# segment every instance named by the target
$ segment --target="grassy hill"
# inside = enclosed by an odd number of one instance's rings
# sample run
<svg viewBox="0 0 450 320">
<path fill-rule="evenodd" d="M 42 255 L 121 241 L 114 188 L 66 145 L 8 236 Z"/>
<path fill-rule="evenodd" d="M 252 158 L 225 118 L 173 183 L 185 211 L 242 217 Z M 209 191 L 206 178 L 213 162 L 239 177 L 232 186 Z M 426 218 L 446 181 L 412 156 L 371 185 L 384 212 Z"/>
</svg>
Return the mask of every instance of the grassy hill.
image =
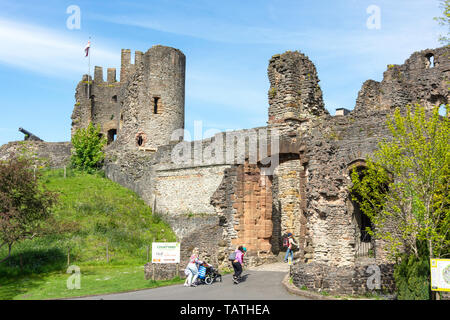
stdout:
<svg viewBox="0 0 450 320">
<path fill-rule="evenodd" d="M 23 241 L 13 246 L 12 257 L 0 265 L 0 298 L 16 298 L 28 293 L 26 279 L 46 279 L 47 284 L 52 284 L 51 276 L 67 279 L 66 270 L 69 256 L 71 265 L 78 265 L 82 270 L 87 270 L 95 276 L 96 270 L 103 273 L 113 269 L 117 272 L 136 273 L 136 267 L 142 269 L 135 277 L 143 281 L 143 265 L 147 262 L 147 246 L 151 247 L 151 241 L 175 241 L 175 235 L 168 225 L 157 216 L 152 214 L 151 209 L 133 192 L 97 174 L 93 175 L 67 170 L 66 179 L 62 170 L 43 171 L 43 180 L 48 188 L 59 193 L 59 202 L 53 211 L 51 219 L 46 223 L 44 235 L 34 239 Z M 121 279 L 120 291 L 124 281 L 136 286 L 135 281 Z M 46 291 L 38 285 L 29 285 L 37 291 Z M 0 252 L 0 257 L 5 257 L 7 253 L 4 247 Z M 19 293 L 8 292 L 8 286 L 12 286 L 10 289 Z M 108 251 L 109 262 L 106 260 Z M 148 282 L 142 284 L 145 288 Z M 17 285 L 24 281 L 23 285 Z M 101 292 L 109 292 L 105 289 Z"/>
</svg>

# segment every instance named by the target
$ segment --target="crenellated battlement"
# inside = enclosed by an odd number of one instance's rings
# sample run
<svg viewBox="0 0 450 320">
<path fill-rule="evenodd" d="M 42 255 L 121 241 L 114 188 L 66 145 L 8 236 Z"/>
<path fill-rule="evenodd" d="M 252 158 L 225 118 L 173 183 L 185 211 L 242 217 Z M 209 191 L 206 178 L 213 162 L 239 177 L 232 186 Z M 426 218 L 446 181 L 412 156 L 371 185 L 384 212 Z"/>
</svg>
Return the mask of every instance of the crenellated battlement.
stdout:
<svg viewBox="0 0 450 320">
<path fill-rule="evenodd" d="M 136 70 L 136 66 L 139 66 L 142 62 L 144 53 L 140 51 L 135 51 L 135 62 L 133 65 L 131 62 L 131 50 L 129 49 L 122 49 L 121 52 L 121 63 L 120 78 L 120 82 L 126 82 L 129 78 Z"/>
<path fill-rule="evenodd" d="M 107 71 L 107 82 L 109 83 L 113 83 L 117 82 L 116 77 L 116 68 L 108 68 Z"/>
<path fill-rule="evenodd" d="M 104 83 L 103 67 L 98 66 L 94 66 L 94 85 L 98 85 Z M 116 75 L 116 68 L 107 68 L 107 76 L 106 81 L 108 84 L 112 84 L 117 82 Z"/>
<path fill-rule="evenodd" d="M 90 123 L 99 124 L 101 128 L 101 133 L 108 138 L 109 144 L 125 135 L 130 148 L 143 147 L 134 139 L 137 134 L 134 123 L 128 129 L 128 121 L 133 118 L 138 120 L 141 132 L 151 132 L 152 141 L 148 143 L 151 147 L 161 145 L 169 142 L 172 131 L 184 127 L 184 94 L 185 56 L 181 51 L 166 46 L 156 45 L 145 52 L 135 51 L 133 64 L 130 49 L 121 49 L 120 81 L 117 78 L 117 69 L 107 67 L 105 80 L 103 66 L 94 66 L 93 79 L 88 80 L 88 76 L 84 75 L 77 87 L 75 107 L 72 116 L 72 135 L 77 129 L 85 127 Z M 140 81 L 138 87 L 143 92 L 139 95 L 138 110 L 130 110 L 130 100 L 136 99 L 128 88 L 136 81 Z M 133 115 L 128 115 L 129 111 Z"/>
<path fill-rule="evenodd" d="M 104 82 L 103 77 L 103 67 L 97 66 L 95 66 L 94 71 L 94 81 L 96 84 Z"/>
</svg>

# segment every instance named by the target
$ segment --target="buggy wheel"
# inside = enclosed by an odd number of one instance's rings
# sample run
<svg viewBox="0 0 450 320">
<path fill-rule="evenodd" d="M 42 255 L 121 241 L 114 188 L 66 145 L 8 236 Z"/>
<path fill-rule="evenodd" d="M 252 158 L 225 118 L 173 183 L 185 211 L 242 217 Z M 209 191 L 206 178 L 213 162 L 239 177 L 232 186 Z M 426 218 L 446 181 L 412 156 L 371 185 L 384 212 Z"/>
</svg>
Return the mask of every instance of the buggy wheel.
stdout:
<svg viewBox="0 0 450 320">
<path fill-rule="evenodd" d="M 208 285 L 212 284 L 213 280 L 213 278 L 209 276 L 206 276 L 204 280 L 207 285 Z"/>
<path fill-rule="evenodd" d="M 222 282 L 222 276 L 217 277 L 221 280 L 218 281 Z"/>
</svg>

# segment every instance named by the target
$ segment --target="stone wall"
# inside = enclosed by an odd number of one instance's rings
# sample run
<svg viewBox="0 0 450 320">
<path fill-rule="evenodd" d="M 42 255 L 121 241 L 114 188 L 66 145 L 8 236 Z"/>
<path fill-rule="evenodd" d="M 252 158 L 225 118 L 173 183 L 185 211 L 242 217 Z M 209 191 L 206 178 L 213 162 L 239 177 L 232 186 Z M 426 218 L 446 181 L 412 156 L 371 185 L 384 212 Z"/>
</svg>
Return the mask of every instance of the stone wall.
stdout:
<svg viewBox="0 0 450 320">
<path fill-rule="evenodd" d="M 306 185 L 306 208 L 305 212 L 310 242 L 309 246 L 314 248 L 308 255 L 309 260 L 334 265 L 354 265 L 355 257 L 357 231 L 351 203 L 349 189 L 351 185 L 349 166 L 357 160 L 363 160 L 376 149 L 379 140 L 389 136 L 385 124 L 386 114 L 379 113 L 366 116 L 350 113 L 349 115 L 340 117 L 327 117 L 311 124 L 310 130 L 303 135 L 306 144 L 304 155 L 307 180 Z"/>
<path fill-rule="evenodd" d="M 356 101 L 355 112 L 366 111 L 389 110 L 393 107 L 403 107 L 408 104 L 419 103 L 429 108 L 436 105 L 447 104 L 449 92 L 448 87 L 448 80 L 450 77 L 450 60 L 448 57 L 449 51 L 448 47 L 441 47 L 433 50 L 429 49 L 414 53 L 407 59 L 403 65 L 388 65 L 381 82 L 369 80 L 364 83 Z M 432 65 L 432 58 L 434 62 Z"/>
<path fill-rule="evenodd" d="M 72 145 L 70 142 L 54 142 L 32 141 L 16 141 L 0 146 L 0 160 L 7 160 L 15 156 L 19 156 L 25 152 L 25 154 L 39 160 L 36 164 L 45 164 L 53 168 L 61 168 L 70 164 L 71 151 Z"/>
<path fill-rule="evenodd" d="M 128 83 L 123 89 L 121 95 L 123 97 L 120 118 L 120 128 L 117 139 L 119 144 L 129 149 L 146 148 L 154 149 L 160 146 L 170 144 L 173 132 L 179 129 L 184 129 L 185 68 L 185 56 L 180 50 L 158 45 L 149 49 L 142 57 L 142 63 L 134 68 L 132 73 L 127 74 Z M 177 131 L 181 134 L 174 140 L 183 140 L 182 131 Z"/>
<path fill-rule="evenodd" d="M 211 197 L 218 187 L 223 178 L 225 169 L 230 165 L 214 165 L 190 167 L 192 166 L 183 167 L 169 166 L 157 166 L 155 169 L 155 176 L 154 180 L 155 188 L 156 206 L 155 211 L 160 213 L 183 214 L 195 213 L 196 214 L 216 214 L 214 208 L 210 203 Z"/>
<path fill-rule="evenodd" d="M 301 248 L 303 248 L 304 238 L 300 239 L 302 235 L 302 224 L 305 224 L 306 222 L 301 206 L 301 192 L 302 188 L 301 183 L 301 175 L 304 170 L 298 154 L 289 154 L 280 156 L 280 163 L 275 170 L 272 179 L 272 212 L 273 230 L 271 238 L 272 252 L 277 253 L 283 249 L 282 242 L 282 237 L 287 233 L 293 233 L 294 238 L 297 243 L 302 244 Z"/>
<path fill-rule="evenodd" d="M 344 267 L 337 267 L 314 262 L 306 264 L 296 264 L 291 267 L 290 274 L 293 280 L 294 285 L 298 287 L 320 292 L 325 291 L 331 295 L 338 294 L 354 295 L 355 294 L 362 295 L 369 292 L 373 292 L 367 283 L 374 284 L 373 279 L 374 270 L 369 269 L 369 265 L 357 265 L 352 268 Z M 395 289 L 395 284 L 393 276 L 393 265 L 385 264 L 377 265 L 381 272 L 380 282 L 380 289 L 375 291 L 386 293 L 392 293 Z"/>
</svg>

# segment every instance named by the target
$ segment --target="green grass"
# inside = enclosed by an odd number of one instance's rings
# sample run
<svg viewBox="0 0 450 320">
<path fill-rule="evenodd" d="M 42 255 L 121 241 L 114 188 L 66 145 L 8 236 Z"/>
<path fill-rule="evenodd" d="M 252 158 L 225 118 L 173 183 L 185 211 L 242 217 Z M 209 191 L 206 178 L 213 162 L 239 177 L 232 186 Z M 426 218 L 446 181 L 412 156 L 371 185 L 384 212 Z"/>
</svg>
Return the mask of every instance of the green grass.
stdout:
<svg viewBox="0 0 450 320">
<path fill-rule="evenodd" d="M 134 290 L 153 288 L 165 285 L 170 285 L 184 282 L 184 279 L 175 279 L 164 281 L 160 281 L 144 280 L 143 266 L 85 266 L 80 268 L 80 289 L 67 289 L 67 281 L 71 275 L 61 271 L 37 275 L 32 275 L 8 281 L 0 287 L 0 298 L 12 300 L 32 300 L 76 297 L 90 295 L 105 294 L 115 292 L 122 292 Z"/>
<path fill-rule="evenodd" d="M 55 288 L 59 286 L 65 287 L 65 282 L 69 275 L 65 273 L 67 268 L 68 254 L 70 249 L 70 264 L 79 266 L 83 275 L 83 270 L 87 271 L 85 287 L 80 290 L 70 290 L 83 292 L 75 295 L 100 293 L 113 292 L 117 290 L 131 290 L 137 288 L 146 288 L 150 282 L 144 280 L 143 269 L 135 275 L 135 280 L 117 277 L 117 283 L 113 281 L 98 282 L 89 280 L 89 272 L 99 276 L 125 268 L 142 268 L 147 261 L 147 246 L 151 247 L 151 241 L 176 241 L 175 235 L 169 226 L 156 215 L 152 215 L 150 208 L 133 192 L 105 178 L 100 174 L 89 174 L 68 170 L 65 179 L 63 170 L 45 170 L 43 174 L 43 181 L 48 188 L 59 193 L 59 203 L 53 210 L 51 219 L 45 224 L 45 235 L 15 244 L 12 249 L 12 257 L 0 265 L 0 299 L 8 299 L 25 298 L 38 299 L 50 297 L 66 296 L 64 292 Z M 7 252 L 5 247 L 0 252 L 0 258 L 6 256 Z M 109 262 L 107 262 L 106 249 L 108 245 Z"/>
</svg>

